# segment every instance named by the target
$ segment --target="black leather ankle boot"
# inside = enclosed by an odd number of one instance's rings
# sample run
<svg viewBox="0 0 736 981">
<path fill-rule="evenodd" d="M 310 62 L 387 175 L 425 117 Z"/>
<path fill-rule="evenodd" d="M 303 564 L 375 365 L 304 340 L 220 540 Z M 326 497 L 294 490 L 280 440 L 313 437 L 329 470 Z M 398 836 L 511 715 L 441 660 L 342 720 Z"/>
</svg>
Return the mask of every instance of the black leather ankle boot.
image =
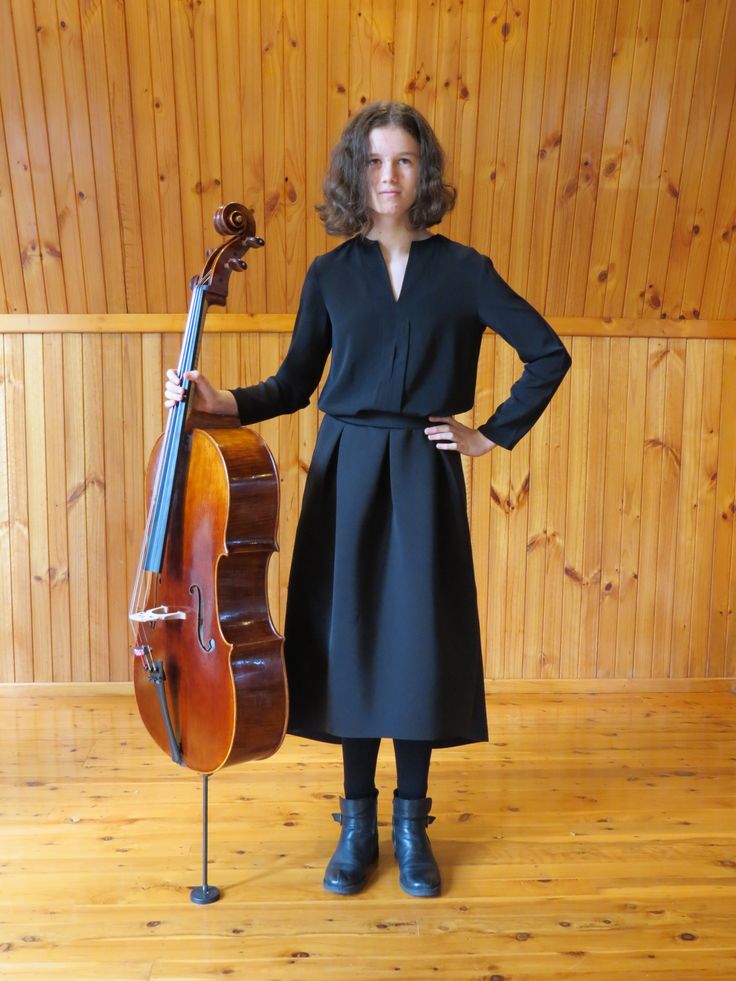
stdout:
<svg viewBox="0 0 736 981">
<path fill-rule="evenodd" d="M 393 847 L 400 871 L 400 884 L 403 890 L 412 896 L 423 897 L 432 897 L 440 894 L 441 884 L 440 874 L 425 828 L 436 819 L 428 815 L 433 801 L 429 798 L 409 800 L 394 796 L 393 803 L 392 838 Z"/>
<path fill-rule="evenodd" d="M 367 798 L 351 799 L 339 798 L 340 813 L 333 813 L 333 819 L 341 824 L 341 832 L 337 847 L 326 869 L 323 881 L 324 889 L 343 895 L 357 893 L 366 885 L 370 873 L 378 862 L 377 796 Z"/>
</svg>

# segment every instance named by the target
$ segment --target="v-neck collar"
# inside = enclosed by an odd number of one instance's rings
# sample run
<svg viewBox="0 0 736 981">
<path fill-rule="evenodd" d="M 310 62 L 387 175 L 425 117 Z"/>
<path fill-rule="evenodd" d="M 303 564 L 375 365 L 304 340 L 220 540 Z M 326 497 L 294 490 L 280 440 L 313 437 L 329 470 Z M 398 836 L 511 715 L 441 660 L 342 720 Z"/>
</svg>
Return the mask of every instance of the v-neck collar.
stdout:
<svg viewBox="0 0 736 981">
<path fill-rule="evenodd" d="M 393 308 L 398 307 L 413 282 L 417 255 L 423 251 L 423 247 L 442 236 L 437 233 L 425 239 L 411 240 L 408 257 L 401 288 L 398 296 L 394 296 L 389 270 L 380 248 L 380 242 L 376 239 L 368 239 L 361 235 L 355 237 L 368 254 L 373 253 L 383 269 L 383 281 Z"/>
</svg>

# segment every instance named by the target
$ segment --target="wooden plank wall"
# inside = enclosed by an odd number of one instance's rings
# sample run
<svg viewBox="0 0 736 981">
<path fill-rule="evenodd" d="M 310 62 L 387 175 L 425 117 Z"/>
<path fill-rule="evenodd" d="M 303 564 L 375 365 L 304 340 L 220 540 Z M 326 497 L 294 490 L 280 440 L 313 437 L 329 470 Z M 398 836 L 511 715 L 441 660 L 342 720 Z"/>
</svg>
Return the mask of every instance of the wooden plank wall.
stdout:
<svg viewBox="0 0 736 981">
<path fill-rule="evenodd" d="M 447 151 L 450 177 L 459 187 L 458 207 L 438 229 L 491 255 L 501 274 L 553 322 L 573 354 L 573 367 L 548 412 L 511 454 L 498 450 L 465 467 L 489 678 L 678 678 L 733 675 L 736 667 L 736 412 L 736 121 L 734 117 L 736 5 L 728 0 L 446 0 L 216 0 L 0 0 L 0 120 L 4 140 L 0 160 L 0 625 L 0 681 L 119 679 L 129 677 L 127 601 L 143 518 L 143 463 L 161 424 L 160 389 L 163 366 L 175 363 L 187 281 L 214 240 L 209 218 L 222 200 L 242 199 L 252 206 L 267 246 L 234 283 L 227 316 L 210 325 L 203 366 L 222 385 L 253 381 L 274 371 L 283 356 L 306 265 L 331 245 L 313 212 L 330 146 L 350 114 L 375 97 L 413 102 L 433 123 Z M 282 476 L 281 555 L 273 562 L 270 600 L 281 624 L 295 517 L 319 419 L 313 408 L 259 427 L 277 456 Z M 489 333 L 483 345 L 475 413 L 481 422 L 503 398 L 519 369 L 514 353 Z"/>
</svg>

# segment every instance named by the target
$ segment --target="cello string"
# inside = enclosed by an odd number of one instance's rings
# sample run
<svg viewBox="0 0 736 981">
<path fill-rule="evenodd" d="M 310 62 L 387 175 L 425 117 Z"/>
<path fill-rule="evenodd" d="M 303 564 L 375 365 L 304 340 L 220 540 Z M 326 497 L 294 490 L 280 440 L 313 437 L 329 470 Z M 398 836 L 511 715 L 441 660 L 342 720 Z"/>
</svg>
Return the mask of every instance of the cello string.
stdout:
<svg viewBox="0 0 736 981">
<path fill-rule="evenodd" d="M 168 410 L 164 431 L 164 435 L 155 473 L 153 486 L 147 514 L 142 546 L 140 553 L 129 609 L 129 618 L 138 613 L 143 612 L 146 598 L 150 595 L 150 586 L 153 576 L 144 567 L 150 544 L 152 527 L 157 516 L 162 485 L 172 466 L 172 456 L 178 453 L 178 443 L 186 407 L 184 403 L 177 403 Z M 202 320 L 203 292 L 199 284 L 195 284 L 185 326 L 183 343 L 178 372 L 180 376 L 185 371 L 190 369 L 188 362 L 191 358 L 194 341 Z M 147 634 L 141 621 L 130 621 L 137 640 L 140 634 Z"/>
</svg>

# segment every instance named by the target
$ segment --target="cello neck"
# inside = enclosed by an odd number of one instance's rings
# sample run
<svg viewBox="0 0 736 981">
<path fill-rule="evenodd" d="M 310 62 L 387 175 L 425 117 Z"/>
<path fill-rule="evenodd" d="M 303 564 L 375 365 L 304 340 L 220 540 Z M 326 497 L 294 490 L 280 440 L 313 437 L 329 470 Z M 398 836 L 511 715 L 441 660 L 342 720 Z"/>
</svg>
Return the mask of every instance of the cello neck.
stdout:
<svg viewBox="0 0 736 981">
<path fill-rule="evenodd" d="M 158 574 L 161 569 L 169 520 L 175 476 L 180 454 L 188 407 L 191 382 L 183 377 L 185 372 L 195 370 L 198 360 L 203 326 L 207 308 L 206 293 L 207 287 L 198 281 L 193 285 L 192 293 L 177 371 L 186 394 L 182 401 L 174 404 L 168 411 L 161 452 L 150 504 L 149 518 L 144 539 L 141 560 L 142 570 Z"/>
</svg>

